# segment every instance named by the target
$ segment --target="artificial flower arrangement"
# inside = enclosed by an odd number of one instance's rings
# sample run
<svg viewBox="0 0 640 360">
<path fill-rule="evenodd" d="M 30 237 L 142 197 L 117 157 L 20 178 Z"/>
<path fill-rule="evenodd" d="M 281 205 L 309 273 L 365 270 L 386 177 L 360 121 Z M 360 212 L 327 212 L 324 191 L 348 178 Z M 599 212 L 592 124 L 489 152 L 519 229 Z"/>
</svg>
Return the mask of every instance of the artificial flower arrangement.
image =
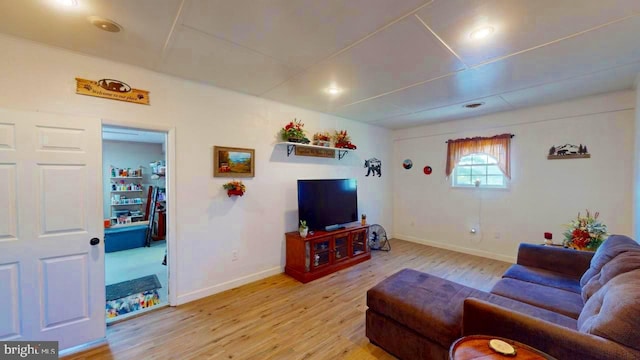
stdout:
<svg viewBox="0 0 640 360">
<path fill-rule="evenodd" d="M 564 245 L 578 250 L 584 250 L 595 251 L 603 242 L 608 234 L 607 226 L 598 220 L 599 212 L 595 212 L 592 216 L 589 210 L 586 210 L 586 215 L 582 217 L 579 212 L 577 218 L 573 220 L 567 225 L 568 229 L 564 234 L 565 238 Z"/>
<path fill-rule="evenodd" d="M 331 138 L 329 133 L 327 132 L 318 132 L 313 135 L 313 145 L 317 145 L 322 146 L 329 147 Z"/>
<path fill-rule="evenodd" d="M 233 195 L 237 195 L 242 196 L 246 190 L 246 188 L 242 181 L 233 180 L 233 181 L 223 184 L 223 188 L 227 190 L 227 193 L 230 198 Z"/>
<path fill-rule="evenodd" d="M 349 141 L 351 140 L 346 130 L 342 130 L 340 131 L 335 131 L 334 138 L 335 143 L 335 147 L 338 148 L 356 149 L 356 146 Z"/>
<path fill-rule="evenodd" d="M 306 137 L 303 129 L 304 125 L 300 120 L 294 119 L 293 121 L 289 122 L 286 126 L 281 129 L 281 136 L 284 141 L 305 143 L 309 143 L 309 141 Z"/>
</svg>

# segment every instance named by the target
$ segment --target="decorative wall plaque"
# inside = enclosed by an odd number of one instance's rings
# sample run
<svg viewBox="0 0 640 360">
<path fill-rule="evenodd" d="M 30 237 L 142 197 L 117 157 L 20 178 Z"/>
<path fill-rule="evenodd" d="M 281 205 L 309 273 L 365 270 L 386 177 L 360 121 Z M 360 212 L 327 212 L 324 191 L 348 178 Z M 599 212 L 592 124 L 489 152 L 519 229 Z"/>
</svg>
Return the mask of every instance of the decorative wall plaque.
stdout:
<svg viewBox="0 0 640 360">
<path fill-rule="evenodd" d="M 76 78 L 77 85 L 76 90 L 77 94 L 92 96 L 116 100 L 140 104 L 149 105 L 149 92 L 144 90 L 134 89 L 125 83 L 118 80 L 108 79 L 103 79 L 96 81 L 78 78 Z"/>
<path fill-rule="evenodd" d="M 552 146 L 549 151 L 547 159 L 565 159 L 586 158 L 590 158 L 590 154 L 588 152 L 587 146 L 581 144 L 578 146 L 570 144 L 564 144 L 566 145 Z"/>
<path fill-rule="evenodd" d="M 320 157 L 329 158 L 335 158 L 335 150 L 331 149 L 325 149 L 318 147 L 312 147 L 296 146 L 295 151 L 295 155 L 300 156 Z"/>
</svg>

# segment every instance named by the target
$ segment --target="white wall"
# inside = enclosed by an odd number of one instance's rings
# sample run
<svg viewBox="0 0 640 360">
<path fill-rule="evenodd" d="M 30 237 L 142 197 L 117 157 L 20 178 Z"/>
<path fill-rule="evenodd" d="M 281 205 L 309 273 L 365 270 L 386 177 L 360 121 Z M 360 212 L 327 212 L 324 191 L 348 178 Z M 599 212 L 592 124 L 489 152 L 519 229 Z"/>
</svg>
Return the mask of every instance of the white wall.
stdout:
<svg viewBox="0 0 640 360">
<path fill-rule="evenodd" d="M 163 150 L 163 144 L 146 143 L 122 141 L 103 140 L 102 146 L 103 152 L 103 180 L 104 198 L 103 203 L 105 219 L 111 216 L 111 177 L 110 170 L 111 166 L 118 168 L 127 168 L 136 169 L 142 166 L 143 172 L 143 179 L 128 181 L 130 183 L 141 183 L 144 187 L 143 192 L 129 193 L 118 193 L 131 198 L 138 197 L 146 199 L 149 185 L 162 187 L 166 186 L 163 177 L 156 180 L 151 179 L 152 171 L 149 164 L 159 160 L 165 160 L 165 156 Z M 144 210 L 144 206 L 141 206 L 140 209 Z M 131 209 L 137 208 L 132 205 Z M 118 207 L 123 209 L 126 207 Z"/>
<path fill-rule="evenodd" d="M 177 238 L 178 258 L 172 269 L 177 272 L 177 295 L 180 303 L 211 294 L 256 279 L 281 272 L 284 265 L 284 232 L 297 229 L 297 205 L 296 182 L 297 178 L 358 178 L 360 212 L 367 214 L 369 223 L 380 223 L 392 232 L 391 176 L 388 171 L 380 178 L 366 178 L 363 163 L 365 158 L 376 157 L 383 161 L 383 171 L 389 169 L 392 150 L 390 131 L 385 129 L 232 92 L 194 82 L 186 81 L 131 66 L 77 54 L 0 35 L 0 76 L 3 85 L 0 89 L 0 107 L 25 110 L 84 115 L 136 124 L 160 124 L 176 128 L 176 150 Z M 279 129 L 294 118 L 302 119 L 310 132 L 327 129 L 347 129 L 359 149 L 342 160 L 287 156 L 285 147 L 274 145 Z M 225 179 L 212 177 L 212 149 L 213 145 L 254 148 L 256 156 L 255 178 L 244 181 L 248 189 L 244 197 L 228 198 L 221 187 Z M 75 94 L 75 77 L 90 79 L 114 78 L 124 81 L 132 87 L 149 90 L 151 105 L 145 106 Z M 239 250 L 239 261 L 231 261 L 232 250 Z"/>
<path fill-rule="evenodd" d="M 634 120 L 635 92 L 625 91 L 481 117 L 400 130 L 393 132 L 394 144 L 394 224 L 396 237 L 508 261 L 514 261 L 519 242 L 543 243 L 543 232 L 551 231 L 557 244 L 563 240 L 564 225 L 583 210 L 598 211 L 612 233 L 632 235 L 632 187 L 634 152 Z M 516 134 L 512 141 L 512 179 L 508 190 L 468 189 L 453 189 L 445 178 L 446 140 L 472 136 L 489 136 L 508 132 Z M 587 144 L 591 159 L 546 160 L 550 146 L 566 143 Z M 401 162 L 407 158 L 413 160 L 414 166 L 410 171 L 402 169 Z M 422 168 L 426 165 L 433 166 L 434 172 L 429 176 L 423 175 Z M 474 235 L 469 233 L 470 227 L 477 227 L 481 221 L 480 232 Z"/>
</svg>

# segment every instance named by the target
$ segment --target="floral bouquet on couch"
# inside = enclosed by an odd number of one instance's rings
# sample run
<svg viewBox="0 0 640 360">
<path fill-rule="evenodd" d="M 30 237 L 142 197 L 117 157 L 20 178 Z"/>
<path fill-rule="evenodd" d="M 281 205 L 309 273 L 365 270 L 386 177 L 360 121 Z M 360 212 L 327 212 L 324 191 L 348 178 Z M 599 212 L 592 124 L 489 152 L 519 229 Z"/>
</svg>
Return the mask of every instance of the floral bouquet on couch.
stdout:
<svg viewBox="0 0 640 360">
<path fill-rule="evenodd" d="M 606 238 L 608 234 L 607 226 L 598 220 L 599 212 L 595 212 L 592 216 L 589 210 L 586 210 L 586 215 L 582 217 L 579 212 L 577 218 L 573 220 L 567 225 L 568 229 L 564 234 L 565 238 L 564 245 L 571 248 L 579 250 L 595 251 L 602 243 Z"/>
</svg>

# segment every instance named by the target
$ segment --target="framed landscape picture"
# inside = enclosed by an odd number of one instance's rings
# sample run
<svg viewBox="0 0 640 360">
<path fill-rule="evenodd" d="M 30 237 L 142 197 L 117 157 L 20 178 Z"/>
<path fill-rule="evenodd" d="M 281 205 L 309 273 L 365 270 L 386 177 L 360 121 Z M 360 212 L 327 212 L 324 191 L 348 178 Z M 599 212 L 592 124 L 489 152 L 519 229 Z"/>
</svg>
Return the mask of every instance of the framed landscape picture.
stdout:
<svg viewBox="0 0 640 360">
<path fill-rule="evenodd" d="M 214 161 L 213 165 L 214 173 L 214 177 L 230 177 L 234 178 L 249 177 L 255 177 L 255 149 L 253 149 L 214 146 Z"/>
</svg>

